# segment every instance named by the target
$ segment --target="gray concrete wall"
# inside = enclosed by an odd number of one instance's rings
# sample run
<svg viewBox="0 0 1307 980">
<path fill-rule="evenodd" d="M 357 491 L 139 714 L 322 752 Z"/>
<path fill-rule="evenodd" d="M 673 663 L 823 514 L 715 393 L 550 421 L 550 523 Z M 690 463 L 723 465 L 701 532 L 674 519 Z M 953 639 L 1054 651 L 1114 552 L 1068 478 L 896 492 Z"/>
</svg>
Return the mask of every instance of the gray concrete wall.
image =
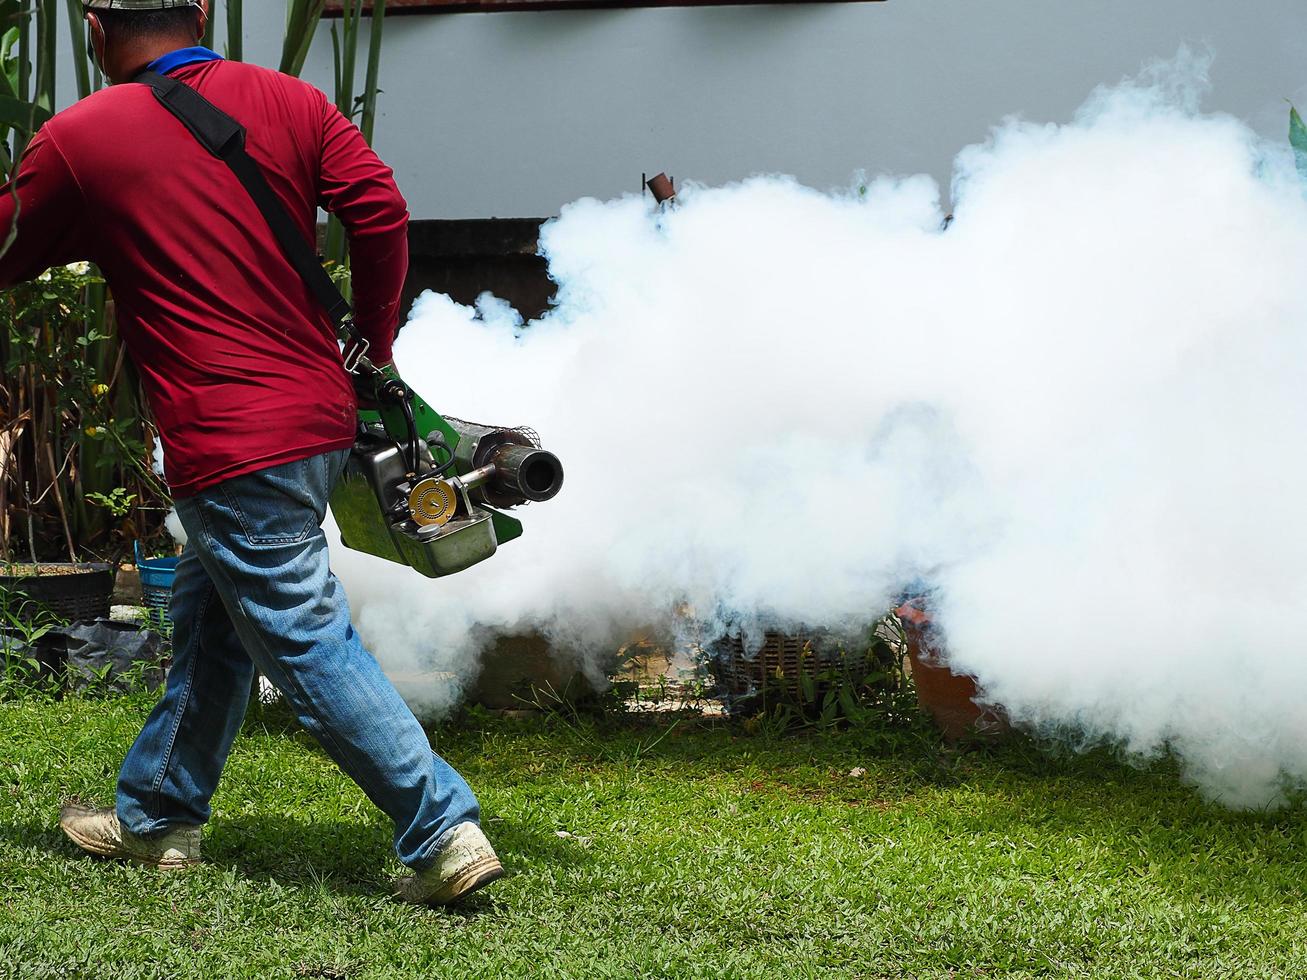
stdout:
<svg viewBox="0 0 1307 980">
<path fill-rule="evenodd" d="M 846 186 L 855 171 L 933 174 L 946 184 L 955 153 L 1009 113 L 1039 120 L 1065 120 L 1096 84 L 1117 81 L 1150 59 L 1171 57 L 1183 42 L 1212 50 L 1210 108 L 1233 112 L 1267 134 L 1281 135 L 1286 126 L 1286 97 L 1307 105 L 1307 0 L 890 0 L 873 3 L 396 16 L 388 19 L 378 149 L 392 164 L 417 218 L 545 216 L 581 195 L 606 197 L 637 189 L 642 170 L 666 170 L 678 178 L 718 183 L 760 172 L 787 172 L 816 187 Z M 246 2 L 248 59 L 275 66 L 279 56 L 285 4 L 279 0 Z M 327 89 L 332 77 L 329 28 L 324 25 L 304 75 Z"/>
<path fill-rule="evenodd" d="M 854 172 L 930 172 L 946 183 L 954 153 L 1009 113 L 1040 120 L 1065 120 L 1095 85 L 1135 72 L 1147 59 L 1171 57 L 1182 43 L 1209 47 L 1213 54 L 1211 108 L 1233 112 L 1269 134 L 1286 129 L 1286 97 L 1307 104 L 1307 3 L 1302 0 L 890 0 L 880 3 L 403 16 L 388 19 L 378 148 L 393 165 L 417 217 L 546 216 L 580 195 L 607 197 L 638 188 L 641 171 L 664 169 L 679 178 L 717 183 L 759 172 L 787 172 L 816 187 L 845 186 Z M 280 38 L 282 3 L 250 3 L 249 57 L 274 64 Z M 325 86 L 332 76 L 329 38 L 316 44 L 305 76 Z"/>
</svg>

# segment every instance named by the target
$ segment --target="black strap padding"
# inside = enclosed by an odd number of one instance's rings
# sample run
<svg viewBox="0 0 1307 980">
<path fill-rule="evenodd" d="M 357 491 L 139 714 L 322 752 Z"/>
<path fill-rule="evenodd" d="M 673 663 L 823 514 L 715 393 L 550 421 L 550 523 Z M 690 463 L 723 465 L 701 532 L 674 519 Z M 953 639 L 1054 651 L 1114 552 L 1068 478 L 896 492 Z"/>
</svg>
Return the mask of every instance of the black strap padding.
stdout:
<svg viewBox="0 0 1307 980">
<path fill-rule="evenodd" d="M 228 165 L 263 215 L 288 260 L 315 298 L 327 312 L 337 331 L 345 333 L 348 341 L 360 346 L 361 340 L 353 323 L 351 306 L 332 281 L 315 251 L 305 239 L 283 203 L 270 186 L 263 171 L 246 150 L 246 130 L 241 124 L 208 101 L 195 89 L 170 77 L 148 70 L 134 80 L 150 87 L 158 101 L 176 117 L 210 153 Z"/>
</svg>

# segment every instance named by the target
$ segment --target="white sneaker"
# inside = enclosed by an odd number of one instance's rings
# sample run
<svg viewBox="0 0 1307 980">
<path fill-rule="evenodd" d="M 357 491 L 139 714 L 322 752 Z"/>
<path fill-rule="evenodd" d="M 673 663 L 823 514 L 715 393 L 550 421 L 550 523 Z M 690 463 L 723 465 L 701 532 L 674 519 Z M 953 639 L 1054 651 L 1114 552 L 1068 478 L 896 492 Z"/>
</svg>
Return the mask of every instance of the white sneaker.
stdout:
<svg viewBox="0 0 1307 980">
<path fill-rule="evenodd" d="M 432 867 L 396 882 L 395 895 L 401 900 L 420 904 L 443 905 L 459 901 L 503 876 L 505 871 L 495 852 L 479 826 L 468 821 L 455 827 Z"/>
<path fill-rule="evenodd" d="M 200 862 L 201 827 L 197 826 L 179 827 L 153 838 L 140 837 L 122 827 L 113 808 L 99 809 L 78 804 L 68 804 L 60 811 L 59 824 L 64 833 L 84 851 L 101 857 L 122 859 L 167 870 L 180 869 Z"/>
</svg>

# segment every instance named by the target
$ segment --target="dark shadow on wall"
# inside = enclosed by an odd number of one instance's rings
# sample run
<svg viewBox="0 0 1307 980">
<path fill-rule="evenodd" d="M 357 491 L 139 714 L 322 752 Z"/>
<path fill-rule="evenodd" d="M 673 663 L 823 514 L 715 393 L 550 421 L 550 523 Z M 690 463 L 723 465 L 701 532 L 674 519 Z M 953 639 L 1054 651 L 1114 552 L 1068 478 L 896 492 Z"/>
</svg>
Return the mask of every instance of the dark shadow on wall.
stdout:
<svg viewBox="0 0 1307 980">
<path fill-rule="evenodd" d="M 415 299 L 427 289 L 445 293 L 458 302 L 469 306 L 486 290 L 509 302 L 528 320 L 540 317 L 551 304 L 557 286 L 548 276 L 546 261 L 537 254 L 541 218 L 496 219 L 418 220 L 410 224 L 410 268 L 402 300 L 405 318 Z"/>
<path fill-rule="evenodd" d="M 545 260 L 537 254 L 540 228 L 547 218 L 492 218 L 451 220 L 412 220 L 409 229 L 410 265 L 402 297 L 401 328 L 418 296 L 428 289 L 446 294 L 463 305 L 472 305 L 480 294 L 488 291 L 509 302 L 527 320 L 538 318 L 551 306 L 557 286 L 549 277 Z M 325 223 L 318 226 L 318 251 L 325 251 Z"/>
</svg>

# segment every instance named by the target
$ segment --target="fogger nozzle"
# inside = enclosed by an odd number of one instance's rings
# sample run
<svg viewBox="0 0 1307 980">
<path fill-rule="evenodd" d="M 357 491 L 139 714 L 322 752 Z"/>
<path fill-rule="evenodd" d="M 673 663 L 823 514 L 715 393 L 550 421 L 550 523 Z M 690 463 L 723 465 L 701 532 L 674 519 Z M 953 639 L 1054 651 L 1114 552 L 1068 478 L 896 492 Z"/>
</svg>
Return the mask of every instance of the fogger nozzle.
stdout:
<svg viewBox="0 0 1307 980">
<path fill-rule="evenodd" d="M 513 507 L 524 503 L 546 501 L 557 495 L 563 485 L 563 466 L 554 454 L 540 448 L 538 437 L 531 429 L 486 426 L 448 417 L 446 421 L 458 434 L 457 455 L 460 480 L 467 489 L 479 491 L 473 499 L 495 508 Z"/>
<path fill-rule="evenodd" d="M 499 496 L 517 497 L 526 502 L 542 502 L 552 499 L 562 488 L 564 476 L 561 462 L 552 452 L 538 448 L 515 445 L 505 445 L 496 450 L 492 458 L 495 473 L 487 482 Z"/>
</svg>

